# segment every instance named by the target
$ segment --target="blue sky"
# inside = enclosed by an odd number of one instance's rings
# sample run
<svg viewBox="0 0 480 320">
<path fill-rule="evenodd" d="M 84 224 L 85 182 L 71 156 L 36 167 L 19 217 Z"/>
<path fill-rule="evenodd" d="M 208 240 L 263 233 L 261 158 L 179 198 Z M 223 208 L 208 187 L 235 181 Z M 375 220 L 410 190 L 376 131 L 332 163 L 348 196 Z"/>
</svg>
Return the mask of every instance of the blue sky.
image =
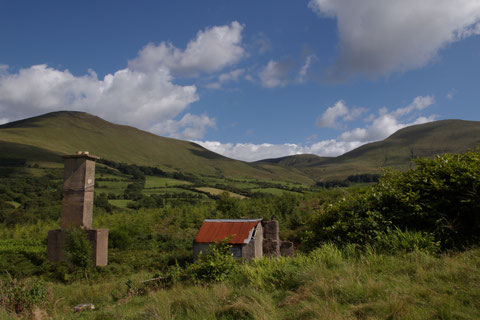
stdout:
<svg viewBox="0 0 480 320">
<path fill-rule="evenodd" d="M 85 111 L 116 123 L 131 125 L 160 135 L 194 141 L 214 151 L 233 158 L 249 161 L 302 153 L 335 156 L 369 142 L 383 139 L 402 127 L 442 119 L 480 120 L 479 98 L 480 44 L 480 2 L 476 0 L 375 0 L 175 1 L 2 1 L 0 13 L 0 124 L 57 110 L 74 110 Z"/>
</svg>

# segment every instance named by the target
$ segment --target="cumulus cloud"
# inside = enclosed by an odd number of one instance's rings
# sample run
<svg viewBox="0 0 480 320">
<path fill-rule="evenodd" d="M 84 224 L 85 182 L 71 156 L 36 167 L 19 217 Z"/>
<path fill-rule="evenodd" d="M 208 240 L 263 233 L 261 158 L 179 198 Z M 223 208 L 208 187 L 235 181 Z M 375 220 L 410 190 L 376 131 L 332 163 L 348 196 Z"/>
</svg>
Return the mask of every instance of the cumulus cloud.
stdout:
<svg viewBox="0 0 480 320">
<path fill-rule="evenodd" d="M 242 45 L 242 31 L 244 27 L 239 22 L 235 21 L 229 25 L 212 27 L 198 32 L 196 38 L 188 43 L 185 50 L 178 49 L 170 43 L 163 42 L 158 45 L 150 43 L 143 48 L 139 53 L 138 57 L 129 62 L 129 69 L 145 72 L 156 69 L 159 67 L 167 67 L 172 73 L 177 74 L 191 76 L 197 75 L 201 72 L 211 72 L 218 71 L 225 67 L 235 63 L 245 56 L 246 52 Z"/>
<path fill-rule="evenodd" d="M 334 105 L 328 108 L 317 121 L 317 127 L 328 127 L 335 128 L 341 126 L 337 119 L 341 119 L 340 118 L 344 121 L 351 121 L 357 119 L 360 115 L 366 111 L 366 109 L 358 107 L 349 109 L 345 104 L 344 100 L 340 100 Z"/>
<path fill-rule="evenodd" d="M 267 88 L 282 87 L 287 84 L 289 74 L 292 67 L 292 63 L 288 61 L 278 61 L 270 60 L 266 66 L 259 73 L 259 77 L 263 86 Z"/>
<path fill-rule="evenodd" d="M 346 130 L 335 139 L 322 140 L 304 145 L 300 144 L 273 144 L 265 143 L 261 144 L 245 143 L 223 143 L 216 141 L 194 141 L 208 149 L 231 158 L 247 161 L 254 161 L 271 158 L 276 158 L 290 155 L 303 154 L 315 154 L 321 156 L 337 156 L 370 142 L 381 140 L 386 138 L 395 132 L 405 127 L 416 124 L 420 124 L 433 121 L 437 118 L 434 115 L 424 116 L 417 114 L 435 102 L 433 96 L 420 96 L 413 99 L 412 103 L 405 107 L 399 108 L 389 112 L 387 108 L 382 108 L 377 115 L 371 115 L 369 124 L 363 128 L 355 128 L 351 130 Z M 340 117 L 345 117 L 349 111 L 342 99 L 333 106 L 329 108 L 331 110 L 329 119 L 334 122 Z"/>
<path fill-rule="evenodd" d="M 439 50 L 449 44 L 476 34 L 480 34 L 480 2 L 476 0 L 371 0 L 310 0 L 309 7 L 321 16 L 325 17 L 336 18 L 339 38 L 340 56 L 330 72 L 333 80 L 344 80 L 356 74 L 364 74 L 374 77 L 388 75 L 393 72 L 415 69 L 425 65 L 437 56 Z"/>
<path fill-rule="evenodd" d="M 15 119 L 57 110 L 80 110 L 92 113 L 114 122 L 132 125 L 149 130 L 161 119 L 173 119 L 190 104 L 198 99 L 195 86 L 181 86 L 173 84 L 169 71 L 165 69 L 159 69 L 152 73 L 143 73 L 125 69 L 107 75 L 100 81 L 94 73 L 80 77 L 73 76 L 67 69 L 62 71 L 43 65 L 37 65 L 26 69 L 22 69 L 17 73 L 0 76 L 0 113 L 9 117 Z"/>
<path fill-rule="evenodd" d="M 212 151 L 228 157 L 249 162 L 273 158 L 277 158 L 291 155 L 306 154 L 315 154 L 323 156 L 337 156 L 355 148 L 361 145 L 361 144 L 354 142 L 343 142 L 332 139 L 315 143 L 308 146 L 303 146 L 299 144 L 293 144 L 289 143 L 283 144 L 273 144 L 265 143 L 261 144 L 245 143 L 223 143 L 216 141 L 193 141 L 196 143 Z"/>
<path fill-rule="evenodd" d="M 403 128 L 411 125 L 424 123 L 434 121 L 437 116 L 433 115 L 427 117 L 423 116 L 419 116 L 410 121 L 401 120 L 403 116 L 411 115 L 415 111 L 420 111 L 433 104 L 435 99 L 431 96 L 418 96 L 408 106 L 389 112 L 384 109 L 380 109 L 379 115 L 371 120 L 371 124 L 364 128 L 357 128 L 342 133 L 339 138 L 341 141 L 365 143 L 381 140 L 386 138 L 395 132 Z"/>
<path fill-rule="evenodd" d="M 215 120 L 205 115 L 198 116 L 189 113 L 182 115 L 191 104 L 199 99 L 195 85 L 176 85 L 174 75 L 192 75 L 196 73 L 217 71 L 239 60 L 245 54 L 241 42 L 242 25 L 234 21 L 229 25 L 212 27 L 198 32 L 196 38 L 190 41 L 185 50 L 176 49 L 172 44 L 162 43 L 158 46 L 150 44 L 141 50 L 136 58 L 130 61 L 128 67 L 106 75 L 103 79 L 99 79 L 95 72 L 91 70 L 85 76 L 76 76 L 67 70 L 59 70 L 43 64 L 21 69 L 17 72 L 10 73 L 7 65 L 0 65 L 0 121 L 15 120 L 53 111 L 64 110 L 76 110 L 89 112 L 114 122 L 133 126 L 156 133 L 188 139 L 201 139 L 208 128 L 215 127 Z M 234 81 L 244 72 L 238 69 L 219 77 L 221 82 Z"/>
<path fill-rule="evenodd" d="M 179 120 L 169 119 L 165 121 L 158 124 L 151 128 L 151 131 L 160 135 L 168 135 L 176 138 L 190 140 L 202 138 L 208 128 L 216 128 L 216 120 L 213 118 L 211 118 L 204 114 L 200 116 L 195 115 L 187 113 Z"/>
</svg>

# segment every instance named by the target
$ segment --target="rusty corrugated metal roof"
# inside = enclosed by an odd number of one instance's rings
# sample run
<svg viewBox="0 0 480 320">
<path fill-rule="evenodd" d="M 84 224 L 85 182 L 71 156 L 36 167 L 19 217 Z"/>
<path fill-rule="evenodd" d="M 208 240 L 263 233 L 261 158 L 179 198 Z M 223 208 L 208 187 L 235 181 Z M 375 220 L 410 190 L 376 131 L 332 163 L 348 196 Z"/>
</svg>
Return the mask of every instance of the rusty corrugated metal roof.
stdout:
<svg viewBox="0 0 480 320">
<path fill-rule="evenodd" d="M 226 238 L 232 236 L 228 244 L 241 244 L 249 242 L 254 229 L 261 220 L 262 219 L 248 220 L 205 220 L 202 225 L 195 238 L 195 242 L 200 243 L 210 243 L 222 241 Z"/>
</svg>

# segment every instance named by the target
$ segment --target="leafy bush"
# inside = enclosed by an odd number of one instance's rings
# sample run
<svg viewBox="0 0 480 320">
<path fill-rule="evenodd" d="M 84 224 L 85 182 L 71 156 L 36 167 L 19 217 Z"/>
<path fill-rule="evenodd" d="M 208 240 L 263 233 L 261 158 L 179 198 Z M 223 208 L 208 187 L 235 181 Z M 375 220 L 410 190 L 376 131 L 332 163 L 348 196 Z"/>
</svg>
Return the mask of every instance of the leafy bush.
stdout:
<svg viewBox="0 0 480 320">
<path fill-rule="evenodd" d="M 65 252 L 67 260 L 76 268 L 79 268 L 85 272 L 93 266 L 92 255 L 92 249 L 91 244 L 86 235 L 85 230 L 78 228 L 75 228 L 68 230 L 67 235 L 65 241 Z"/>
<path fill-rule="evenodd" d="M 118 229 L 114 229 L 109 232 L 109 247 L 112 248 L 116 248 L 122 250 L 124 250 L 130 247 L 133 241 L 132 237 L 130 235 L 127 230 L 120 228 Z"/>
<path fill-rule="evenodd" d="M 334 241 L 338 243 L 357 243 L 362 244 L 373 243 L 391 228 L 395 227 L 406 232 L 406 230 L 431 233 L 444 249 L 451 248 L 462 248 L 469 245 L 478 244 L 480 239 L 480 150 L 457 154 L 448 154 L 437 156 L 433 159 L 418 159 L 416 168 L 403 172 L 388 170 L 378 183 L 363 194 L 356 194 L 333 204 L 325 205 L 312 221 L 307 241 L 317 245 L 325 241 Z"/>
<path fill-rule="evenodd" d="M 209 250 L 205 253 L 202 251 L 199 255 L 197 261 L 189 266 L 185 271 L 195 282 L 220 282 L 226 280 L 231 273 L 235 270 L 237 264 L 230 250 L 231 245 L 228 244 L 228 238 L 220 242 L 210 245 Z"/>
</svg>

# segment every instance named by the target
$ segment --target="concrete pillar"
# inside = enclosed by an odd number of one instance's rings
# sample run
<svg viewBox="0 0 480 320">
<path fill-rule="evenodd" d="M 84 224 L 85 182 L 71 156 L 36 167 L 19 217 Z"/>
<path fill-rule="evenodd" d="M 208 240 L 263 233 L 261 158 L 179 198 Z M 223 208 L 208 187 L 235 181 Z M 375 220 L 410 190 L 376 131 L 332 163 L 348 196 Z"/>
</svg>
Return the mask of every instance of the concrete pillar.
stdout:
<svg viewBox="0 0 480 320">
<path fill-rule="evenodd" d="M 92 228 L 93 207 L 94 193 L 95 169 L 95 161 L 100 158 L 84 153 L 64 156 L 65 161 L 62 205 L 61 216 L 61 228 L 66 229 L 74 227 L 82 227 L 88 229 Z"/>
<path fill-rule="evenodd" d="M 274 220 L 269 221 L 262 221 L 263 235 L 263 255 L 267 256 L 276 257 L 280 257 L 280 244 L 281 242 L 279 238 L 279 226 L 278 221 Z"/>
<path fill-rule="evenodd" d="M 106 266 L 108 262 L 108 229 L 92 229 L 95 173 L 95 161 L 100 158 L 92 155 L 87 152 L 77 152 L 77 154 L 64 156 L 65 161 L 63 191 L 60 229 L 48 231 L 47 248 L 47 255 L 49 260 L 55 262 L 60 261 L 64 261 L 66 258 L 64 250 L 66 236 L 68 229 L 76 228 L 80 228 L 85 230 L 86 235 L 92 246 L 92 259 L 95 266 Z"/>
</svg>

